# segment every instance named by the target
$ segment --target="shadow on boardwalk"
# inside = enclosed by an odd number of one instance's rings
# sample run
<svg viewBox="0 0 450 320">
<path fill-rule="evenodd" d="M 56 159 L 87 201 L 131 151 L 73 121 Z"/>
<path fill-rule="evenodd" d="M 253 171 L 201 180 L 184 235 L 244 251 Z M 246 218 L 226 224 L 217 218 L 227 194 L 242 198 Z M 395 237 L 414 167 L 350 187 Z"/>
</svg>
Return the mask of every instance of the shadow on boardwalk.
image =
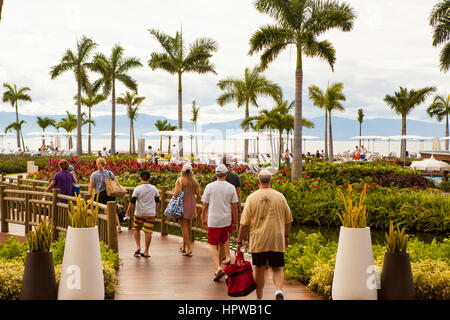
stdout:
<svg viewBox="0 0 450 320">
<path fill-rule="evenodd" d="M 215 268 L 210 255 L 208 244 L 198 241 L 193 244 L 193 257 L 185 257 L 179 251 L 182 238 L 171 235 L 162 237 L 160 233 L 154 232 L 150 249 L 151 258 L 137 258 L 133 256 L 135 249 L 135 242 L 131 231 L 123 228 L 123 232 L 119 233 L 119 251 L 122 264 L 118 272 L 119 284 L 116 289 L 115 300 L 122 300 L 126 299 L 133 300 L 143 299 L 156 300 L 174 300 L 189 299 L 208 300 L 231 299 L 256 299 L 256 292 L 251 293 L 248 297 L 234 298 L 228 297 L 224 277 L 218 282 L 212 281 Z M 287 281 L 284 290 L 286 299 L 302 300 L 321 299 L 302 285 L 295 281 Z M 267 272 L 266 279 L 266 285 L 264 289 L 264 299 L 274 299 L 275 288 L 272 281 L 271 272 Z M 143 246 L 143 233 L 140 240 Z"/>
</svg>

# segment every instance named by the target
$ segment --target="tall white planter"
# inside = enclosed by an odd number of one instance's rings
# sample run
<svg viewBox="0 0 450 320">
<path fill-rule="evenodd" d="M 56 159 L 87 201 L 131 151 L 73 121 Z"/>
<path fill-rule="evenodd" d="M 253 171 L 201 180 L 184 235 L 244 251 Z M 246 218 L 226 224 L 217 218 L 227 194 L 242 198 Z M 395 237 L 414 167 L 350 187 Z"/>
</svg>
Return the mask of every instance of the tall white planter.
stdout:
<svg viewBox="0 0 450 320">
<path fill-rule="evenodd" d="M 332 286 L 332 300 L 377 300 L 376 276 L 373 266 L 373 258 L 370 231 L 370 227 L 362 228 L 349 228 L 341 226 L 340 231 L 336 260 Z"/>
<path fill-rule="evenodd" d="M 58 300 L 104 300 L 104 282 L 102 264 L 98 231 L 98 227 L 88 228 L 73 228 L 69 226 L 67 233 L 65 248 L 59 285 L 58 294 Z"/>
</svg>

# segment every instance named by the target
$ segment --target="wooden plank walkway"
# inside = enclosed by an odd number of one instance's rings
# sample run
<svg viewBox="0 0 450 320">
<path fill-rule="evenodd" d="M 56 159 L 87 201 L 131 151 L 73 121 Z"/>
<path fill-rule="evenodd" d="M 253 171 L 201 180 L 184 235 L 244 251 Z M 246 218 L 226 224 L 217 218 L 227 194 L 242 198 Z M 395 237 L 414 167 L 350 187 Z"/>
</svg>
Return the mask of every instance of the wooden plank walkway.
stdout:
<svg viewBox="0 0 450 320">
<path fill-rule="evenodd" d="M 153 235 L 150 250 L 151 258 L 137 258 L 133 256 L 135 249 L 135 242 L 131 231 L 123 227 L 124 231 L 118 234 L 119 244 L 119 252 L 122 264 L 118 272 L 119 285 L 116 287 L 115 300 L 179 300 L 186 299 L 191 300 L 256 299 L 256 292 L 251 293 L 248 297 L 234 298 L 228 297 L 224 277 L 218 282 L 212 281 L 215 267 L 210 256 L 208 244 L 198 241 L 193 244 L 193 257 L 185 257 L 179 251 L 181 238 L 173 235 L 163 236 L 156 232 Z M 284 290 L 285 299 L 301 300 L 322 299 L 296 281 L 287 281 Z M 274 299 L 275 286 L 272 281 L 271 271 L 266 273 L 266 281 L 263 299 Z M 141 238 L 142 245 L 144 240 L 142 233 Z"/>
</svg>

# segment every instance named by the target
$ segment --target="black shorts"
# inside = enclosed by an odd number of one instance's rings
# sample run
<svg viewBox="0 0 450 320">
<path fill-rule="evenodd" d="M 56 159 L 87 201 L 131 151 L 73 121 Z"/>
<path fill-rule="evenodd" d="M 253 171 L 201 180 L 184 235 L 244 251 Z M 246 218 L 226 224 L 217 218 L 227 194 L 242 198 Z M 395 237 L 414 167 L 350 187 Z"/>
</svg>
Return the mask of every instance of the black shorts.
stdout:
<svg viewBox="0 0 450 320">
<path fill-rule="evenodd" d="M 106 190 L 102 190 L 98 195 L 98 203 L 101 203 L 106 205 L 108 201 L 116 201 L 115 197 L 109 197 L 107 194 Z M 97 197 L 97 194 L 94 196 Z"/>
<path fill-rule="evenodd" d="M 284 253 L 282 252 L 262 252 L 258 253 L 252 253 L 252 261 L 253 265 L 258 266 L 264 266 L 268 264 L 271 267 L 283 267 L 284 265 Z"/>
</svg>

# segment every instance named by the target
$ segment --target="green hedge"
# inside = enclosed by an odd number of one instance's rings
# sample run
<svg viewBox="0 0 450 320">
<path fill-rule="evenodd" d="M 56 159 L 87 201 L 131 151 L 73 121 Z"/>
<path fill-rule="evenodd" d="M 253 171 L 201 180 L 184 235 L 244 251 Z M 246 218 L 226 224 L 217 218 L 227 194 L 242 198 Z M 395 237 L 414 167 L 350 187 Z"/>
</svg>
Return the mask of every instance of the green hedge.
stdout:
<svg viewBox="0 0 450 320">
<path fill-rule="evenodd" d="M 286 253 L 285 277 L 289 279 L 295 279 L 305 284 L 308 288 L 327 299 L 331 299 L 331 289 L 335 260 L 337 249 L 337 242 L 328 240 L 319 233 L 307 234 L 300 231 L 293 240 L 296 241 L 287 248 Z M 440 243 L 434 240 L 429 244 L 422 242 L 415 238 L 408 242 L 408 249 L 411 260 L 413 276 L 417 298 L 424 300 L 431 299 L 450 300 L 450 241 L 447 239 Z M 385 248 L 380 245 L 373 245 L 374 262 L 381 270 L 383 263 Z"/>
<path fill-rule="evenodd" d="M 29 249 L 27 242 L 22 244 L 14 237 L 10 237 L 6 242 L 0 244 L 0 300 L 5 299 L 12 300 L 19 299 L 24 269 L 24 264 L 27 252 Z M 105 299 L 112 299 L 114 296 L 115 287 L 118 283 L 116 276 L 116 271 L 119 266 L 119 256 L 111 250 L 106 248 L 102 241 L 100 244 L 103 268 L 105 291 Z M 55 268 L 55 274 L 58 284 L 59 281 L 65 245 L 65 237 L 63 233 L 59 240 L 52 244 L 52 250 Z"/>
</svg>

